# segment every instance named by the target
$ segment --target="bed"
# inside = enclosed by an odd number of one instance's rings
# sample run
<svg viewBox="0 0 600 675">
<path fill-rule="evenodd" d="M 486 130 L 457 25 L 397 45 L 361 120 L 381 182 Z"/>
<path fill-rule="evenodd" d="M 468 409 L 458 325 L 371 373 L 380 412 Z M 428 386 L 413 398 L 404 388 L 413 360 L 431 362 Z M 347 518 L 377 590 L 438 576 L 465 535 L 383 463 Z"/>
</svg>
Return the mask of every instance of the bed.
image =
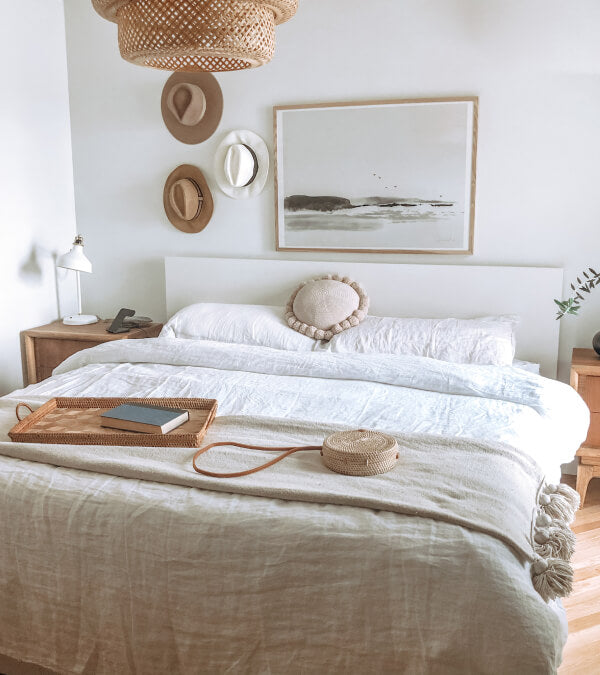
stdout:
<svg viewBox="0 0 600 675">
<path fill-rule="evenodd" d="M 220 413 L 206 440 L 239 439 L 270 444 L 311 443 L 333 430 L 365 426 L 394 433 L 404 451 L 400 471 L 370 482 L 364 477 L 350 487 L 324 470 L 317 453 L 300 453 L 255 476 L 221 481 L 193 473 L 190 449 L 123 449 L 0 442 L 0 650 L 5 656 L 62 673 L 343 673 L 358 672 L 455 673 L 554 673 L 559 665 L 567 626 L 559 598 L 544 600 L 532 583 L 531 532 L 509 532 L 517 521 L 535 519 L 536 502 L 560 476 L 560 464 L 571 460 L 587 432 L 587 408 L 570 387 L 515 366 L 466 365 L 407 355 L 337 354 L 327 350 L 304 352 L 251 344 L 166 337 L 104 344 L 69 357 L 49 379 L 1 399 L 0 422 L 3 438 L 14 422 L 14 405 L 21 400 L 35 407 L 53 396 L 193 396 L 217 398 Z M 556 369 L 558 330 L 539 310 L 539 292 L 559 296 L 563 272 L 549 269 L 406 266 L 350 263 L 342 267 L 369 288 L 377 314 L 400 315 L 398 307 L 377 306 L 378 292 L 394 283 L 396 304 L 408 279 L 420 282 L 424 298 L 433 283 L 443 297 L 423 302 L 420 311 L 433 316 L 459 312 L 448 277 L 460 289 L 462 316 L 511 312 L 522 314 L 517 356 L 540 364 L 548 376 Z M 330 263 L 170 258 L 166 263 L 168 314 L 197 301 L 281 304 L 297 280 L 331 267 Z M 206 457 L 206 466 L 252 466 L 260 454 L 233 449 Z M 520 508 L 530 481 L 540 483 L 530 506 Z M 476 513 L 485 502 L 488 514 Z"/>
</svg>

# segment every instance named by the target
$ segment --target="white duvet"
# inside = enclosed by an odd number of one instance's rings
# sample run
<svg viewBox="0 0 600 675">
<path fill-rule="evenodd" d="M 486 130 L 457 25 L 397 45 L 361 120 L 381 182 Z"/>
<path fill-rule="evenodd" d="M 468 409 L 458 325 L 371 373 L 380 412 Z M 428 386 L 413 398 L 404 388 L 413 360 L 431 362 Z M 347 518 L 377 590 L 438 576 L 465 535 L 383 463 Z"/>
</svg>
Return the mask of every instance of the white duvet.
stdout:
<svg viewBox="0 0 600 675">
<path fill-rule="evenodd" d="M 204 396 L 218 399 L 220 414 L 256 415 L 342 423 L 386 430 L 459 436 L 505 442 L 526 451 L 541 465 L 550 480 L 560 480 L 560 464 L 571 461 L 585 435 L 589 417 L 588 409 L 574 390 L 564 384 L 516 368 L 454 364 L 422 357 L 407 356 L 300 352 L 214 342 L 164 338 L 106 343 L 92 350 L 80 351 L 57 367 L 53 378 L 25 391 L 27 396 Z"/>
<path fill-rule="evenodd" d="M 65 672 L 263 672 L 552 673 L 560 661 L 565 625 L 559 603 L 546 605 L 532 588 L 528 569 L 506 545 L 489 536 L 439 521 L 345 506 L 291 502 L 157 484 L 0 457 L 0 539 L 0 652 Z M 570 387 L 515 368 L 450 364 L 419 357 L 286 352 L 267 348 L 166 339 L 113 342 L 76 354 L 61 365 L 52 378 L 6 397 L 0 408 L 0 433 L 13 426 L 16 399 L 38 404 L 53 396 L 198 396 L 218 398 L 220 414 L 312 420 L 401 432 L 420 432 L 506 442 L 533 457 L 553 481 L 585 437 L 589 412 Z"/>
</svg>

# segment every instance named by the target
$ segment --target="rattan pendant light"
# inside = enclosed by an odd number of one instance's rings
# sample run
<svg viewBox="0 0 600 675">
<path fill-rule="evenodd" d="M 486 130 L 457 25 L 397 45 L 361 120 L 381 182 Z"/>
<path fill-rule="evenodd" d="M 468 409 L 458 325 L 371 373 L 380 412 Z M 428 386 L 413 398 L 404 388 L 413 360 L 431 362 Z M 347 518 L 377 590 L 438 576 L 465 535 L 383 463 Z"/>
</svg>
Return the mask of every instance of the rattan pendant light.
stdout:
<svg viewBox="0 0 600 675">
<path fill-rule="evenodd" d="M 296 12 L 298 0 L 92 0 L 93 7 L 104 18 L 117 23 L 120 54 L 126 60 L 139 65 L 173 71 L 202 71 L 213 72 L 238 70 L 263 65 L 272 59 L 275 45 L 275 26 L 291 18 Z"/>
</svg>

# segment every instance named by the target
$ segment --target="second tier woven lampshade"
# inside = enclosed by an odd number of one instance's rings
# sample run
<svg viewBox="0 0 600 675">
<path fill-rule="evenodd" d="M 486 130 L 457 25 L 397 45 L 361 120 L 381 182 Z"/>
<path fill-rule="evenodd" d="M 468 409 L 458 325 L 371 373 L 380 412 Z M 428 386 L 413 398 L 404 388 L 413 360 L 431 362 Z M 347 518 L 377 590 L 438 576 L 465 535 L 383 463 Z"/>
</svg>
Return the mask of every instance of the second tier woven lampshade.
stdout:
<svg viewBox="0 0 600 675">
<path fill-rule="evenodd" d="M 173 71 L 202 71 L 213 72 L 238 70 L 263 65 L 272 59 L 275 45 L 275 26 L 291 18 L 296 12 L 298 0 L 92 0 L 93 6 L 102 17 L 117 23 L 120 54 L 126 60 L 140 65 Z"/>
</svg>

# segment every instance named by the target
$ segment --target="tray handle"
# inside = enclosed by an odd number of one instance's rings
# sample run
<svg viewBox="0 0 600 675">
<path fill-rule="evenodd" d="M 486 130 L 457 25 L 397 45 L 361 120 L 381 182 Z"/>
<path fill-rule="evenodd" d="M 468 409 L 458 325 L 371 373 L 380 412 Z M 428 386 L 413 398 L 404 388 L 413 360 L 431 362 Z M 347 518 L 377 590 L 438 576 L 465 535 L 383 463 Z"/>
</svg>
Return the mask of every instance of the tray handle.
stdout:
<svg viewBox="0 0 600 675">
<path fill-rule="evenodd" d="M 32 414 L 34 412 L 32 408 L 27 404 L 23 402 L 19 402 L 16 406 L 15 412 L 17 418 L 19 422 L 23 419 L 20 415 L 20 407 L 22 406 L 26 407 Z"/>
</svg>

